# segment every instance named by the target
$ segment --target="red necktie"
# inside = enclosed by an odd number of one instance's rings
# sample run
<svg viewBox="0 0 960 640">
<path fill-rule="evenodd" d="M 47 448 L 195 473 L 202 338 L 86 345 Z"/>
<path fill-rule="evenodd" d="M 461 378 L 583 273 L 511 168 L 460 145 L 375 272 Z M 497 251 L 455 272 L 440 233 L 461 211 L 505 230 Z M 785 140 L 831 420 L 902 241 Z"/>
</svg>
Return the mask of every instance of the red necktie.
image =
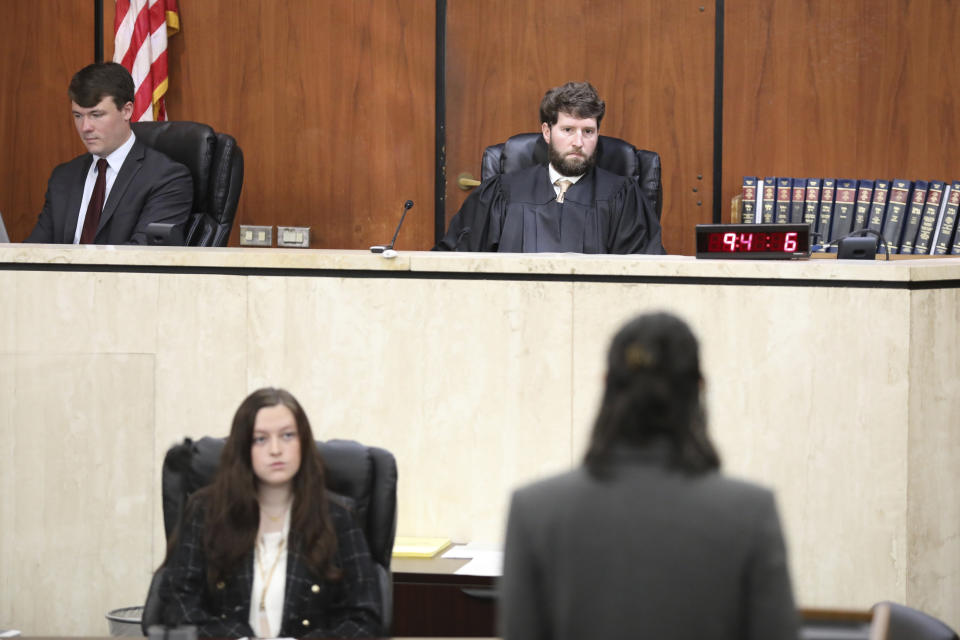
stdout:
<svg viewBox="0 0 960 640">
<path fill-rule="evenodd" d="M 100 158 L 97 163 L 97 177 L 87 210 L 80 239 L 80 244 L 92 244 L 95 238 L 105 198 L 106 182 L 106 171 L 108 164 L 105 158 Z"/>
</svg>

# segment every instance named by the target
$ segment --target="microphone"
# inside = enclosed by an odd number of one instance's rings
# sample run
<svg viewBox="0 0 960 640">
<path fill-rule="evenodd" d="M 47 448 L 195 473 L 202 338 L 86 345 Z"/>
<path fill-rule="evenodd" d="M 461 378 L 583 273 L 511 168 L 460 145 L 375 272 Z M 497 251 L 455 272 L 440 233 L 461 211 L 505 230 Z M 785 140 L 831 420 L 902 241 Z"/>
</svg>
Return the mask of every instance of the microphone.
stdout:
<svg viewBox="0 0 960 640">
<path fill-rule="evenodd" d="M 394 251 L 394 245 L 405 218 L 407 212 L 414 206 L 414 202 L 412 200 L 408 200 L 404 203 L 401 217 L 392 239 L 390 243 L 386 245 L 376 245 L 370 247 L 370 251 L 373 253 L 383 254 L 383 257 L 388 258 L 396 257 L 396 251 Z"/>
</svg>

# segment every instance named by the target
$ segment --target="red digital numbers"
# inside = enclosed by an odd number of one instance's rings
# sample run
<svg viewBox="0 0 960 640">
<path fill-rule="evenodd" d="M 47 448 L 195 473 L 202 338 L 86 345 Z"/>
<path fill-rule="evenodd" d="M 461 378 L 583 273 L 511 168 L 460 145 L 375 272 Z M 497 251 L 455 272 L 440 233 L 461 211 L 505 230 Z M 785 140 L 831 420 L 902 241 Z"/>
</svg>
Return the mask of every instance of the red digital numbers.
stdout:
<svg viewBox="0 0 960 640">
<path fill-rule="evenodd" d="M 798 232 L 793 232 L 718 232 L 709 235 L 708 244 L 708 251 L 712 253 L 765 253 L 774 252 L 795 253 L 798 248 Z"/>
<path fill-rule="evenodd" d="M 791 253 L 795 252 L 797 249 L 797 232 L 789 232 L 785 234 L 785 238 L 783 246 L 783 251 Z"/>
<path fill-rule="evenodd" d="M 737 249 L 737 236 L 743 234 L 737 234 L 732 232 L 728 232 L 723 234 L 723 239 L 724 251 L 729 252 L 735 252 Z"/>
</svg>

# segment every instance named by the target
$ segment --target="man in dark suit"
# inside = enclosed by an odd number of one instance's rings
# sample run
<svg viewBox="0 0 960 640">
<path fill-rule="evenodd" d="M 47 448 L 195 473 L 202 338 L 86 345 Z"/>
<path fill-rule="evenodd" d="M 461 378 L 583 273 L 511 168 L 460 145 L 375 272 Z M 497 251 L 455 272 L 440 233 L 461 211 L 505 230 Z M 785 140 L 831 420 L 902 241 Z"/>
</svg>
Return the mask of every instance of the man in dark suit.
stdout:
<svg viewBox="0 0 960 640">
<path fill-rule="evenodd" d="M 785 546 L 773 495 L 768 489 L 719 474 L 719 457 L 707 434 L 701 399 L 702 383 L 696 339 L 685 323 L 669 313 L 641 315 L 619 331 L 610 348 L 605 390 L 583 467 L 521 488 L 513 496 L 508 520 L 499 606 L 501 636 L 507 640 L 667 639 L 672 640 L 797 640 L 798 623 L 789 576 Z"/>
<path fill-rule="evenodd" d="M 542 135 L 548 146 L 549 163 L 523 169 L 487 180 L 471 195 L 451 221 L 446 235 L 437 246 L 437 250 L 500 252 L 555 252 L 628 254 L 632 253 L 663 254 L 660 225 L 653 208 L 634 178 L 617 175 L 595 166 L 600 123 L 605 111 L 605 105 L 590 82 L 570 82 L 547 91 L 540 105 Z"/>
<path fill-rule="evenodd" d="M 55 168 L 49 180 L 44 205 L 35 227 L 25 242 L 75 244 L 147 244 L 146 227 L 153 222 L 185 224 L 191 213 L 193 192 L 192 179 L 188 169 L 137 140 L 130 127 L 134 96 L 134 83 L 124 66 L 112 62 L 89 65 L 75 74 L 69 86 L 74 121 L 81 139 L 89 152 Z"/>
</svg>

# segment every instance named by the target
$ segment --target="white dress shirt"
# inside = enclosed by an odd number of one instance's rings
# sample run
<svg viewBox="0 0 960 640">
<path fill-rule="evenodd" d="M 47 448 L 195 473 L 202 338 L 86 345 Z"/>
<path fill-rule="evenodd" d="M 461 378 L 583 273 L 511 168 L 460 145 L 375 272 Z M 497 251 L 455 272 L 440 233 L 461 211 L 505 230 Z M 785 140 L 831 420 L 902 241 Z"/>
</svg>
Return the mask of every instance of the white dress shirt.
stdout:
<svg viewBox="0 0 960 640">
<path fill-rule="evenodd" d="M 557 183 L 558 180 L 567 180 L 571 182 L 571 187 L 584 176 L 583 175 L 575 176 L 566 176 L 561 174 L 553 167 L 552 163 L 548 163 L 549 179 L 554 188 L 556 195 L 559 196 L 560 192 L 560 187 Z"/>
</svg>

